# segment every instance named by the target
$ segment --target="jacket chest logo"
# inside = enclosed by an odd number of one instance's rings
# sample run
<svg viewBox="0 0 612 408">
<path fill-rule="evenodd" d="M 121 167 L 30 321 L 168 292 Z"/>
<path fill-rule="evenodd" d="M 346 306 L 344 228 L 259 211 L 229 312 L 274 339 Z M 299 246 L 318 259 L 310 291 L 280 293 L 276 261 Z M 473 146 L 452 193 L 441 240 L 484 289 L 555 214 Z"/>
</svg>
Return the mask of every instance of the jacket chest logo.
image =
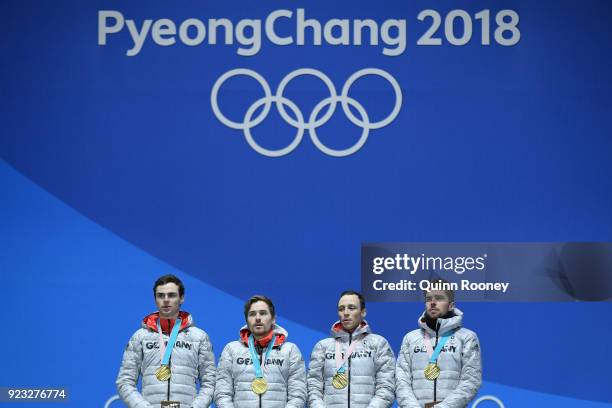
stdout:
<svg viewBox="0 0 612 408">
<path fill-rule="evenodd" d="M 185 341 L 176 341 L 174 348 L 192 350 L 194 345 L 192 343 Z M 156 340 L 151 342 L 146 342 L 144 347 L 148 350 L 157 349 L 159 349 L 159 344 Z M 167 341 L 164 341 L 165 345 L 167 345 Z"/>
<path fill-rule="evenodd" d="M 238 357 L 236 360 L 236 364 L 241 365 L 252 365 L 253 363 L 252 359 L 248 358 Z M 273 365 L 282 366 L 284 362 L 284 359 L 278 359 L 270 358 L 266 360 L 266 365 Z"/>
<path fill-rule="evenodd" d="M 456 345 L 446 345 L 442 348 L 441 352 L 451 352 L 453 353 L 457 351 L 457 349 Z M 418 345 L 414 347 L 414 353 L 427 353 L 427 349 L 425 345 L 419 346 Z"/>
<path fill-rule="evenodd" d="M 352 353 L 349 359 L 370 358 L 372 358 L 372 351 L 370 350 L 364 350 L 360 351 L 356 351 Z M 325 358 L 328 360 L 334 360 L 336 355 L 335 352 L 329 352 L 325 354 Z M 345 358 L 345 353 L 341 353 L 341 359 Z"/>
</svg>

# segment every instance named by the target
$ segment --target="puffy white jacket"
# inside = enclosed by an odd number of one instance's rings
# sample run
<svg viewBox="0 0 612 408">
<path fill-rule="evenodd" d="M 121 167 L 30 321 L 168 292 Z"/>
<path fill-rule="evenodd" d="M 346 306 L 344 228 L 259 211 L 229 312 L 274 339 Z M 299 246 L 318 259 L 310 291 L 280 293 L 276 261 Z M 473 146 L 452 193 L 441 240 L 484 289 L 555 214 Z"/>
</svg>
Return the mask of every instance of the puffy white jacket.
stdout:
<svg viewBox="0 0 612 408">
<path fill-rule="evenodd" d="M 249 333 L 245 325 L 241 330 L 241 340 L 232 342 L 226 345 L 219 360 L 215 389 L 215 403 L 218 408 L 282 408 L 286 407 L 303 408 L 306 400 L 305 365 L 301 353 L 296 345 L 285 340 L 289 334 L 281 327 L 275 324 L 273 328 L 275 345 L 271 351 L 265 365 L 262 364 L 263 375 L 268 384 L 268 390 L 263 394 L 259 395 L 254 393 L 251 388 L 251 384 L 255 377 L 255 372 L 248 346 L 245 341 Z M 265 353 L 265 348 L 257 351 L 260 361 Z"/>
<path fill-rule="evenodd" d="M 341 407 L 360 408 L 364 407 L 377 408 L 383 408 L 390 407 L 394 400 L 395 379 L 394 366 L 395 361 L 393 352 L 386 339 L 381 336 L 371 333 L 369 325 L 365 322 L 351 334 L 344 331 L 339 321 L 332 326 L 331 337 L 318 342 L 312 352 L 307 379 L 308 385 L 309 408 Z M 333 377 L 337 370 L 335 363 L 335 355 L 336 339 L 340 340 L 342 353 L 346 352 L 350 343 L 356 339 L 362 339 L 362 343 L 356 347 L 347 363 L 348 386 L 342 389 L 333 388 L 332 381 Z"/>
<path fill-rule="evenodd" d="M 141 328 L 133 334 L 126 347 L 116 383 L 120 397 L 129 408 L 159 407 L 161 400 L 176 400 L 181 402 L 181 406 L 196 408 L 204 408 L 209 406 L 213 396 L 216 369 L 212 347 L 209 337 L 204 331 L 194 326 L 190 313 L 180 312 L 182 323 L 170 360 L 171 378 L 167 381 L 159 381 L 155 374 L 161 363 L 157 326 L 158 312 L 145 317 Z M 138 377 L 142 375 L 142 394 L 137 390 Z M 169 336 L 164 333 L 164 341 L 168 342 Z M 200 392 L 196 388 L 196 382 L 200 382 Z"/>
<path fill-rule="evenodd" d="M 424 313 L 418 321 L 420 328 L 410 332 L 404 337 L 396 367 L 396 392 L 399 408 L 422 408 L 424 404 L 435 400 L 442 401 L 436 408 L 461 408 L 466 407 L 476 394 L 482 383 L 482 371 L 480 346 L 476 333 L 461 327 L 463 313 L 455 307 L 453 317 L 437 320 L 438 328 L 437 332 L 428 327 L 424 320 Z M 434 381 L 426 379 L 424 375 L 424 369 L 430 363 L 425 344 L 424 331 L 428 332 L 435 346 L 440 336 L 450 330 L 455 330 L 454 334 L 449 338 L 438 358 L 437 363 L 441 370 L 440 376 Z"/>
</svg>

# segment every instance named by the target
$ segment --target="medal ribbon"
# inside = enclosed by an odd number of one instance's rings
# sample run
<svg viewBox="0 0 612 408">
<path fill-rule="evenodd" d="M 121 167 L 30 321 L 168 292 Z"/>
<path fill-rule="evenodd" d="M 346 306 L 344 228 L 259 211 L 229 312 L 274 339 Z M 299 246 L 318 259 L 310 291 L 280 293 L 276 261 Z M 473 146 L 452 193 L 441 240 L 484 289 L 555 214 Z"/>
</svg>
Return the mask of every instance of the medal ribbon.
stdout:
<svg viewBox="0 0 612 408">
<path fill-rule="evenodd" d="M 345 355 L 343 359 L 341 359 L 341 343 L 339 339 L 336 339 L 335 348 L 335 361 L 337 373 L 345 373 L 346 369 L 345 365 L 348 360 L 350 356 L 357 346 L 357 345 L 361 343 L 361 339 L 352 342 L 347 350 Z"/>
<path fill-rule="evenodd" d="M 165 352 L 166 346 L 164 340 L 162 331 L 161 326 L 161 321 L 162 320 L 158 319 L 158 325 L 157 325 L 159 337 L 160 358 L 160 362 L 164 360 L 163 359 Z"/>
<path fill-rule="evenodd" d="M 255 351 L 253 334 L 251 334 L 248 339 L 248 344 L 249 350 L 255 371 L 256 378 L 263 378 L 261 363 L 260 362 Z M 272 349 L 273 348 L 276 336 L 274 334 L 270 341 L 263 358 L 263 365 L 265 366 L 267 360 Z"/>
<path fill-rule="evenodd" d="M 426 330 L 424 334 L 425 338 L 425 344 L 428 356 L 430 357 L 429 363 L 435 364 L 439 355 L 447 340 L 451 337 L 455 330 L 450 330 L 443 334 L 440 338 L 436 347 L 433 351 L 432 340 L 427 331 Z"/>
<path fill-rule="evenodd" d="M 181 325 L 181 320 L 179 317 L 175 322 L 174 326 L 169 338 L 167 346 L 165 345 L 162 332 L 161 325 L 161 319 L 158 320 L 158 329 L 160 346 L 161 365 L 168 365 L 169 360 L 175 343 L 177 339 L 179 330 Z"/>
</svg>

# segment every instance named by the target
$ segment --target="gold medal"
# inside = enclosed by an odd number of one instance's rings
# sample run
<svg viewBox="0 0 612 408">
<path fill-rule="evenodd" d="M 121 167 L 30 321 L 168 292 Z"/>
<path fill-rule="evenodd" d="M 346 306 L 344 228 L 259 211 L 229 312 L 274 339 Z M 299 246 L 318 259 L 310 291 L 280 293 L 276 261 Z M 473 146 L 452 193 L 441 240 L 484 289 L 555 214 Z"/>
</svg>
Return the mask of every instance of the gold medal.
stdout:
<svg viewBox="0 0 612 408">
<path fill-rule="evenodd" d="M 345 388 L 348 384 L 348 376 L 344 373 L 337 373 L 333 376 L 332 383 L 333 387 L 337 389 L 341 389 Z"/>
<path fill-rule="evenodd" d="M 171 370 L 169 366 L 167 365 L 161 365 L 157 370 L 155 374 L 157 379 L 160 381 L 167 381 L 171 376 Z"/>
<path fill-rule="evenodd" d="M 434 363 L 429 363 L 425 369 L 424 372 L 425 378 L 432 381 L 439 377 L 440 373 L 440 368 Z"/>
<path fill-rule="evenodd" d="M 263 378 L 256 378 L 252 381 L 251 386 L 251 388 L 254 393 L 260 395 L 266 392 L 268 387 L 267 381 Z"/>
</svg>

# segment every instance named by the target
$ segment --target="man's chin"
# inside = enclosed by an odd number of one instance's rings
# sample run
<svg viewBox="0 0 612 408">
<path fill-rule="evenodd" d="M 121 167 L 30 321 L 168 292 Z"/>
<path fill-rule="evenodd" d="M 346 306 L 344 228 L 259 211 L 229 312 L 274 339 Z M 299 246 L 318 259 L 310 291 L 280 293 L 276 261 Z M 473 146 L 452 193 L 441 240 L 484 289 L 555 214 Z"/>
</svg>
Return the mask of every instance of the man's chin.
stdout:
<svg viewBox="0 0 612 408">
<path fill-rule="evenodd" d="M 265 330 L 262 328 L 257 327 L 259 328 L 254 328 L 250 331 L 255 335 L 260 336 L 266 334 Z"/>
</svg>

